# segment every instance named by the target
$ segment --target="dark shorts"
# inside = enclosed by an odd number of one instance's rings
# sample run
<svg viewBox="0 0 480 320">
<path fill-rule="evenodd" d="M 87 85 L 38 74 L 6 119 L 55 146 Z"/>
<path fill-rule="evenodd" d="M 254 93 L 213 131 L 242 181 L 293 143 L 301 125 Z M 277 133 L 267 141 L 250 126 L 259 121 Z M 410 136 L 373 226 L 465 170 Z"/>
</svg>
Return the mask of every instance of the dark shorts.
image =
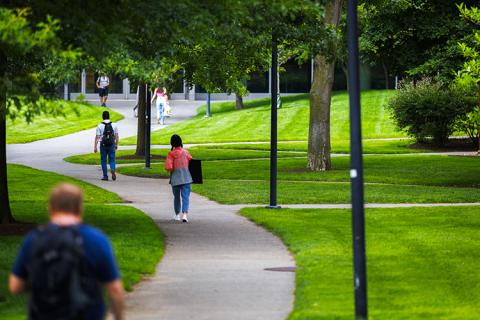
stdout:
<svg viewBox="0 0 480 320">
<path fill-rule="evenodd" d="M 101 97 L 108 96 L 108 87 L 104 88 L 100 88 L 99 91 L 99 96 Z"/>
</svg>

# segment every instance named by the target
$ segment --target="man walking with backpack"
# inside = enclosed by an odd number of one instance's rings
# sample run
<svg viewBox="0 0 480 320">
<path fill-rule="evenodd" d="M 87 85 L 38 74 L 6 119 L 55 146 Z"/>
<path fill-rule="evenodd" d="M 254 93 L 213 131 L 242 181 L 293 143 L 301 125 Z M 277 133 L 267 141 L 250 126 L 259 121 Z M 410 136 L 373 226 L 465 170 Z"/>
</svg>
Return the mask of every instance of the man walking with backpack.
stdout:
<svg viewBox="0 0 480 320">
<path fill-rule="evenodd" d="M 79 187 L 69 184 L 62 184 L 54 188 L 50 195 L 49 204 L 49 224 L 41 226 L 27 235 L 21 247 L 12 270 L 9 281 L 9 287 L 12 294 L 17 294 L 28 290 L 29 296 L 29 305 L 28 309 L 29 319 L 68 320 L 99 320 L 105 318 L 106 312 L 102 289 L 106 288 L 110 301 L 110 307 L 115 319 L 119 320 L 123 318 L 124 291 L 119 275 L 119 271 L 108 238 L 100 231 L 82 223 L 83 199 L 83 194 Z"/>
<path fill-rule="evenodd" d="M 101 180 L 108 181 L 107 160 L 107 156 L 109 161 L 112 180 L 116 181 L 115 165 L 115 152 L 118 147 L 119 137 L 118 133 L 118 129 L 116 125 L 110 121 L 110 116 L 108 111 L 104 111 L 102 115 L 103 122 L 98 125 L 96 131 L 94 150 L 95 154 L 98 151 L 97 146 L 100 141 L 100 147 L 101 163 L 103 174 L 103 176 Z"/>
</svg>

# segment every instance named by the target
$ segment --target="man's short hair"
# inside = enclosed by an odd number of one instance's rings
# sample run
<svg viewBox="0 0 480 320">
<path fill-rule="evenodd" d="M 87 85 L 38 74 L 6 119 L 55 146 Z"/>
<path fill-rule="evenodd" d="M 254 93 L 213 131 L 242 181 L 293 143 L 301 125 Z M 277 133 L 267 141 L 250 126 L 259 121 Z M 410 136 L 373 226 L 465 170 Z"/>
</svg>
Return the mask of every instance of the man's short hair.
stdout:
<svg viewBox="0 0 480 320">
<path fill-rule="evenodd" d="M 102 116 L 103 120 L 106 120 L 110 118 L 110 115 L 108 111 L 103 111 Z"/>
<path fill-rule="evenodd" d="M 83 210 L 83 191 L 78 187 L 74 185 L 66 183 L 62 183 L 58 185 L 51 191 L 49 199 L 49 209 L 51 213 L 60 212 L 70 213 L 76 215 L 80 215 Z"/>
</svg>

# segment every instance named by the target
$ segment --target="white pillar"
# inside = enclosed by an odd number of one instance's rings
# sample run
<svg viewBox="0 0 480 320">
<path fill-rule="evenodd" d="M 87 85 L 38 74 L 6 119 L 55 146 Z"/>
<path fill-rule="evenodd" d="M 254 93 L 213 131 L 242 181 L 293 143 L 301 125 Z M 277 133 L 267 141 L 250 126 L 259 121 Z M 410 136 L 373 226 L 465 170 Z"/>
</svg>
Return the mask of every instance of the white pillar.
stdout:
<svg viewBox="0 0 480 320">
<path fill-rule="evenodd" d="M 195 93 L 195 85 L 191 85 L 193 86 L 189 89 L 188 98 L 189 98 L 188 100 L 194 101 L 196 100 Z"/>
<path fill-rule="evenodd" d="M 129 83 L 128 78 L 124 78 L 126 79 L 123 79 L 123 89 L 124 99 L 127 100 L 128 100 L 130 91 L 130 87 Z"/>
<path fill-rule="evenodd" d="M 69 100 L 69 88 L 68 83 L 64 83 L 64 100 Z"/>
<path fill-rule="evenodd" d="M 86 95 L 86 74 L 85 69 L 82 69 L 81 78 L 81 94 Z"/>
</svg>

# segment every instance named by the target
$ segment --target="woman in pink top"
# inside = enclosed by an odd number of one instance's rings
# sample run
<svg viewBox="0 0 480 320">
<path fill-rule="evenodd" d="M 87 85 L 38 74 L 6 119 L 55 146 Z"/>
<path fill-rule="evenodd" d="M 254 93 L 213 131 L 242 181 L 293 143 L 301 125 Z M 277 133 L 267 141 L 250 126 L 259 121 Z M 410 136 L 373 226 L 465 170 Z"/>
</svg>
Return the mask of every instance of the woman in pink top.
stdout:
<svg viewBox="0 0 480 320">
<path fill-rule="evenodd" d="M 181 137 L 175 134 L 171 138 L 171 150 L 168 154 L 165 163 L 165 169 L 170 172 L 170 185 L 171 183 L 174 197 L 174 208 L 175 214 L 174 218 L 176 221 L 180 221 L 180 210 L 182 213 L 182 222 L 188 222 L 189 197 L 190 193 L 190 185 L 193 181 L 189 170 L 189 162 L 192 158 L 188 151 L 184 150 Z"/>
<path fill-rule="evenodd" d="M 164 125 L 165 121 L 166 113 L 166 106 L 168 102 L 168 96 L 166 90 L 166 88 L 162 87 L 157 87 L 154 92 L 153 96 L 152 97 L 152 103 L 155 103 L 157 111 L 157 123 L 163 125 Z"/>
</svg>

